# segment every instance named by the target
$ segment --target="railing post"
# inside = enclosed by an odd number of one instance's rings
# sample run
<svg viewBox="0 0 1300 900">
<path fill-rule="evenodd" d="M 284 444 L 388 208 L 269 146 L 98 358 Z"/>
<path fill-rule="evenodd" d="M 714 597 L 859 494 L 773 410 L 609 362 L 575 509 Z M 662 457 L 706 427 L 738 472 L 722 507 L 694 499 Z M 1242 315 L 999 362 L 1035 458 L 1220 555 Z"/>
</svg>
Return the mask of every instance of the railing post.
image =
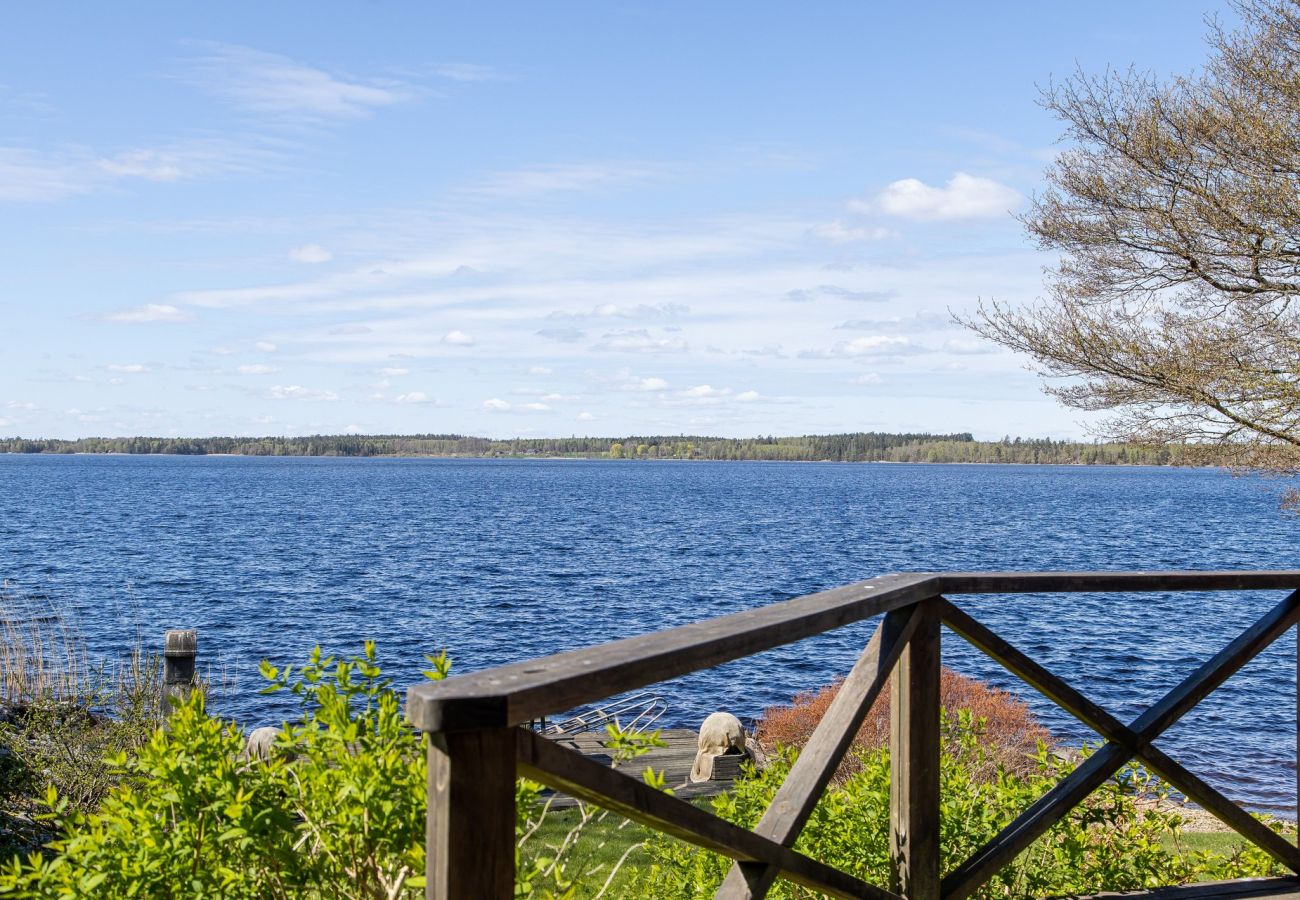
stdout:
<svg viewBox="0 0 1300 900">
<path fill-rule="evenodd" d="M 426 828 L 426 899 L 431 900 L 461 900 L 468 897 L 484 900 L 508 900 L 515 895 L 515 819 L 516 737 L 514 728 L 485 728 L 473 730 L 432 733 L 428 737 L 428 808 Z"/>
<path fill-rule="evenodd" d="M 197 631 L 192 629 L 175 629 L 166 631 L 164 639 L 162 712 L 164 716 L 170 715 L 175 704 L 184 702 L 189 696 L 195 682 L 197 643 Z"/>
<path fill-rule="evenodd" d="M 939 604 L 937 598 L 919 602 L 915 614 L 922 618 L 895 667 L 891 691 L 891 757 L 890 830 L 891 889 L 908 900 L 937 900 L 940 896 L 940 798 L 940 677 L 941 673 Z"/>
</svg>

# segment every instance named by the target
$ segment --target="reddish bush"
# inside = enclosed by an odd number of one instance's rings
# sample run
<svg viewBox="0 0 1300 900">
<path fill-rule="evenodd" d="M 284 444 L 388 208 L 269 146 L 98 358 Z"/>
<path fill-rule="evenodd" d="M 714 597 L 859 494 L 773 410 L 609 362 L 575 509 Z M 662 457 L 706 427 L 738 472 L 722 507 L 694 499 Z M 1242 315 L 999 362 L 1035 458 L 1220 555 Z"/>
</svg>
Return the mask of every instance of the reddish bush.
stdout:
<svg viewBox="0 0 1300 900">
<path fill-rule="evenodd" d="M 984 720 L 982 742 L 991 763 L 1000 764 L 1012 771 L 1024 774 L 1033 769 L 1032 757 L 1040 740 L 1050 743 L 1050 736 L 1021 700 L 1011 694 L 945 668 L 941 680 L 941 705 L 955 721 L 958 710 L 969 710 L 977 720 Z M 767 708 L 758 724 L 755 738 L 769 750 L 778 745 L 803 748 L 840 688 L 840 681 L 816 691 L 797 694 L 791 706 Z M 871 750 L 888 746 L 890 691 L 887 685 L 871 709 L 854 741 L 854 750 Z M 836 775 L 841 778 L 855 770 L 858 764 L 855 752 L 850 752 Z"/>
</svg>

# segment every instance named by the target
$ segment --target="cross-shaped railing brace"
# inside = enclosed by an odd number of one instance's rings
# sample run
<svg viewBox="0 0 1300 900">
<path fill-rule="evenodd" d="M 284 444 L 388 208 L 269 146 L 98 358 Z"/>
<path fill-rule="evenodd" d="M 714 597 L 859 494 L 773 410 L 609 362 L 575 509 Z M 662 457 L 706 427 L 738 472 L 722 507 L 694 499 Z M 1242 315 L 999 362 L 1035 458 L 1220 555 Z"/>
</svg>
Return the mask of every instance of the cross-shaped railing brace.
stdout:
<svg viewBox="0 0 1300 900">
<path fill-rule="evenodd" d="M 972 893 L 1135 756 L 1170 783 L 1294 871 L 1300 872 L 1300 851 L 1150 743 L 1288 629 L 1300 618 L 1300 591 L 1290 595 L 1127 726 L 948 601 L 941 599 L 944 624 L 1110 741 L 1007 826 L 982 849 L 943 879 L 940 892 L 944 900 L 961 900 Z"/>
</svg>

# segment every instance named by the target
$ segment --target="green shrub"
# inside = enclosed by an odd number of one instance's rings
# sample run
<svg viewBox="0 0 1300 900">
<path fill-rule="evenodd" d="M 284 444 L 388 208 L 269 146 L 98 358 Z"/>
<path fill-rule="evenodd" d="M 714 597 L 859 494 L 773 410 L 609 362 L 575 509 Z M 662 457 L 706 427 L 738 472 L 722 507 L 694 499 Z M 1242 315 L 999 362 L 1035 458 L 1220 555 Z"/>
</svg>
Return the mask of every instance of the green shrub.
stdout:
<svg viewBox="0 0 1300 900">
<path fill-rule="evenodd" d="M 300 700 L 300 719 L 282 726 L 267 760 L 247 760 L 240 727 L 207 715 L 201 691 L 173 711 L 166 729 L 156 729 L 137 753 L 119 752 L 109 763 L 115 782 L 96 810 L 84 810 L 51 784 L 46 793 L 47 817 L 60 836 L 49 844 L 49 852 L 15 856 L 0 874 L 0 894 L 28 897 L 105 897 L 214 896 L 226 898 L 389 898 L 418 896 L 423 888 L 427 764 L 423 738 L 405 724 L 400 698 L 377 664 L 374 643 L 367 642 L 362 655 L 341 659 L 323 656 L 318 647 L 304 667 L 282 671 L 263 663 L 268 692 L 289 690 Z M 612 868 L 575 851 L 580 833 L 602 815 L 584 807 L 581 819 L 556 846 L 534 838 L 545 811 L 540 784 L 518 782 L 520 896 L 571 897 L 578 885 L 609 877 Z M 616 758 L 629 759 L 655 743 L 654 738 L 611 729 L 611 749 Z M 430 657 L 430 678 L 445 678 L 451 665 L 444 654 Z"/>
<path fill-rule="evenodd" d="M 1224 854 L 1185 851 L 1179 840 L 1180 816 L 1149 801 L 1165 797 L 1165 790 L 1140 768 L 1131 764 L 1047 833 L 975 895 L 982 898 L 1037 897 L 1107 890 L 1129 890 L 1214 878 L 1231 878 L 1281 873 L 1281 869 L 1261 851 L 1251 848 Z M 955 720 L 946 717 L 941 766 L 941 864 L 945 872 L 954 868 L 1075 767 L 1040 745 L 1034 773 L 1019 776 L 998 765 L 992 777 L 977 777 L 988 765 L 979 725 L 966 710 Z M 863 754 L 861 769 L 827 792 L 811 816 L 796 846 L 799 851 L 877 885 L 888 885 L 889 761 L 887 749 Z M 711 897 L 729 868 L 730 860 L 659 835 L 647 842 L 648 863 L 631 875 L 638 894 L 658 897 Z M 713 800 L 714 812 L 730 821 L 752 829 L 766 809 L 796 756 L 786 749 L 762 773 L 737 783 L 734 790 Z M 813 894 L 782 880 L 769 897 L 805 897 Z"/>
</svg>

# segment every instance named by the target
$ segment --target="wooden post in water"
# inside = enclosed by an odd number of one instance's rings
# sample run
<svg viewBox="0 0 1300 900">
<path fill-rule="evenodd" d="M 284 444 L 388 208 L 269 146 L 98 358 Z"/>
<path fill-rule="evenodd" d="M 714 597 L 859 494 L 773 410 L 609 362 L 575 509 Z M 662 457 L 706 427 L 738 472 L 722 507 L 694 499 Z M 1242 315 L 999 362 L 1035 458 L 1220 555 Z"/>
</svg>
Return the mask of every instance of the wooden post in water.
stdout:
<svg viewBox="0 0 1300 900">
<path fill-rule="evenodd" d="M 197 631 L 193 629 L 173 629 L 165 632 L 163 662 L 163 678 L 162 711 L 164 716 L 169 715 L 176 704 L 183 702 L 188 698 L 195 682 L 197 643 Z"/>
<path fill-rule="evenodd" d="M 939 900 L 940 896 L 940 771 L 940 621 L 938 599 L 919 602 L 914 615 L 922 618 L 894 668 L 891 692 L 891 755 L 890 830 L 891 890 L 909 900 Z"/>
<path fill-rule="evenodd" d="M 515 896 L 515 828 L 516 728 L 484 728 L 430 734 L 428 740 L 428 807 L 426 829 L 426 899 L 431 900 L 458 900 L 475 897 L 481 900 L 509 900 Z"/>
</svg>

